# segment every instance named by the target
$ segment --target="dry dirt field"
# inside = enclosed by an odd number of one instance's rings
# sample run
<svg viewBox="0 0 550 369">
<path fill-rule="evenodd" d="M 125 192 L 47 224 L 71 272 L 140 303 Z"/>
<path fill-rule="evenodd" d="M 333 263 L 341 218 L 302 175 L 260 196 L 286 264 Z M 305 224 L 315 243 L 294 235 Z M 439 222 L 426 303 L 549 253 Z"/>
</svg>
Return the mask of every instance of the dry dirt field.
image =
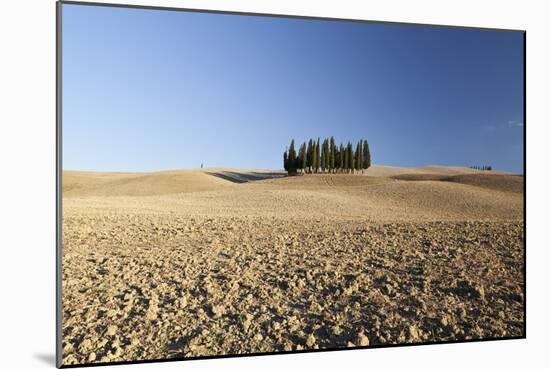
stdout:
<svg viewBox="0 0 550 369">
<path fill-rule="evenodd" d="M 523 336 L 524 265 L 523 176 L 447 167 L 404 168 L 373 166 L 363 175 L 314 175 L 287 177 L 282 172 L 248 171 L 225 169 L 186 170 L 149 173 L 111 173 L 65 172 L 63 176 L 63 364 L 75 364 L 327 348 Z"/>
</svg>

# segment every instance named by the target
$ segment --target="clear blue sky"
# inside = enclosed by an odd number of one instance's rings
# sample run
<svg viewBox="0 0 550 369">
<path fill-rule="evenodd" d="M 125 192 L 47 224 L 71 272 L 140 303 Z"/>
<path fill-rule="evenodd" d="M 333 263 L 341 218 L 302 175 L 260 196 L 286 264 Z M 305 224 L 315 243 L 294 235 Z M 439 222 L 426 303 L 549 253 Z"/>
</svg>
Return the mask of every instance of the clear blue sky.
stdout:
<svg viewBox="0 0 550 369">
<path fill-rule="evenodd" d="M 107 171 L 148 171 L 206 166 L 269 169 L 281 168 L 283 151 L 292 137 L 300 142 L 310 138 L 334 135 L 336 142 L 368 138 L 374 164 L 405 166 L 430 165 L 490 165 L 499 170 L 523 173 L 523 35 L 519 32 L 477 30 L 421 26 L 292 19 L 86 6 L 65 4 L 63 10 L 63 169 Z"/>
</svg>

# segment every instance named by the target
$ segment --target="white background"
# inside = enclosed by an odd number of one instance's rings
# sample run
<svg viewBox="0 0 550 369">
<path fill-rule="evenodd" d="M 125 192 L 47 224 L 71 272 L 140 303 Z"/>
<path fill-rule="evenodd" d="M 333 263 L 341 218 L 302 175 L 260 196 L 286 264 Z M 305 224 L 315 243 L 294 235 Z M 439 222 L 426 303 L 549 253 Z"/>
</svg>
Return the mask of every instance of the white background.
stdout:
<svg viewBox="0 0 550 369">
<path fill-rule="evenodd" d="M 55 348 L 55 69 L 55 4 L 53 0 L 11 0 L 0 4 L 0 168 L 0 366 L 5 368 L 22 367 L 26 368 L 53 367 Z M 409 22 L 522 29 L 527 30 L 527 208 L 527 336 L 526 340 L 439 345 L 323 353 L 285 355 L 149 364 L 142 366 L 164 368 L 255 368 L 260 366 L 270 368 L 315 366 L 321 368 L 362 366 L 388 368 L 400 366 L 411 368 L 521 367 L 528 364 L 547 363 L 549 298 L 547 266 L 550 261 L 549 244 L 547 229 L 549 146 L 549 52 L 548 11 L 544 9 L 544 1 L 395 0 L 377 1 L 264 0 L 204 1 L 127 1 L 136 4 L 161 5 L 180 7 Z"/>
</svg>

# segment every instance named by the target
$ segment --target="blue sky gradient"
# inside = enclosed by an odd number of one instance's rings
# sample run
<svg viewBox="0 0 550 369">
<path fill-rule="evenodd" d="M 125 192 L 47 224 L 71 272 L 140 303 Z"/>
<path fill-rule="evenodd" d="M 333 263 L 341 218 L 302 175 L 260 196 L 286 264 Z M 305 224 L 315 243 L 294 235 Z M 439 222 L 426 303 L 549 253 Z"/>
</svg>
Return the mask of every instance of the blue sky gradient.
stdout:
<svg viewBox="0 0 550 369">
<path fill-rule="evenodd" d="M 462 29 L 424 26 L 293 19 L 88 6 L 64 4 L 63 12 L 63 169 L 68 170 L 120 171 L 150 171 L 181 168 L 218 167 L 277 169 L 282 168 L 282 153 L 293 137 L 300 143 L 310 138 L 334 136 L 338 143 L 368 138 L 374 164 L 402 166 L 435 165 L 492 165 L 494 169 L 523 173 L 523 36 L 521 32 Z"/>
</svg>

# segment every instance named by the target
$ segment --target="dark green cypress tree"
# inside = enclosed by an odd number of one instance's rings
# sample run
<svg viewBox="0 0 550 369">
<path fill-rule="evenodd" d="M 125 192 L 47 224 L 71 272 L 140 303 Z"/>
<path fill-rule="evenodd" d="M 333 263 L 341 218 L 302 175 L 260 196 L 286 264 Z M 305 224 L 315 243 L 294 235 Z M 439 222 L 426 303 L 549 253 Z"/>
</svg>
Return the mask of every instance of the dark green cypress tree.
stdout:
<svg viewBox="0 0 550 369">
<path fill-rule="evenodd" d="M 349 154 L 350 154 L 349 149 L 349 145 L 346 145 L 345 149 L 346 153 L 346 160 L 345 165 L 346 169 L 346 173 L 348 173 L 350 169 L 349 165 L 350 161 Z"/>
<path fill-rule="evenodd" d="M 330 157 L 329 168 L 331 172 L 334 172 L 335 170 L 335 158 L 336 154 L 335 152 L 336 148 L 335 146 L 334 137 L 331 136 L 330 141 Z"/>
<path fill-rule="evenodd" d="M 330 170 L 329 164 L 330 162 L 329 152 L 329 148 L 328 139 L 325 139 L 324 142 L 324 148 L 325 166 L 325 172 Z"/>
<path fill-rule="evenodd" d="M 317 150 L 316 142 L 314 141 L 313 140 L 312 147 L 312 172 L 316 172 L 316 168 L 318 164 L 318 159 L 316 154 Z"/>
<path fill-rule="evenodd" d="M 307 150 L 307 159 L 306 166 L 311 173 L 312 164 L 313 160 L 313 143 L 311 138 L 308 143 Z"/>
<path fill-rule="evenodd" d="M 355 150 L 353 154 L 353 169 L 354 171 L 357 170 L 357 159 L 360 159 L 357 156 L 357 147 L 355 147 Z"/>
<path fill-rule="evenodd" d="M 344 164 L 345 156 L 343 144 L 341 142 L 339 149 L 339 166 L 340 172 L 343 172 L 345 167 Z"/>
<path fill-rule="evenodd" d="M 326 138 L 324 143 L 325 155 L 325 171 L 327 171 L 327 173 L 330 169 L 330 161 L 329 146 L 329 142 L 328 138 Z"/>
<path fill-rule="evenodd" d="M 287 151 L 286 149 L 283 156 L 284 166 L 284 170 L 287 171 L 288 171 L 288 156 Z"/>
<path fill-rule="evenodd" d="M 320 163 L 321 171 L 324 172 L 326 167 L 326 161 L 325 144 L 325 140 L 323 140 L 320 152 L 321 156 L 321 161 Z"/>
<path fill-rule="evenodd" d="M 358 173 L 361 168 L 362 164 L 361 155 L 362 157 L 362 143 L 360 140 L 357 144 L 356 148 L 355 163 L 355 168 L 357 171 Z"/>
<path fill-rule="evenodd" d="M 297 153 L 297 161 L 296 159 L 297 167 L 296 165 L 297 171 L 300 171 L 302 167 L 302 151 L 303 147 L 304 146 L 300 145 L 298 150 Z"/>
<path fill-rule="evenodd" d="M 317 139 L 315 154 L 316 156 L 316 165 L 315 170 L 316 174 L 319 170 L 320 164 L 320 143 L 320 138 Z"/>
<path fill-rule="evenodd" d="M 319 166 L 321 167 L 321 173 L 325 171 L 325 141 L 324 139 L 322 143 L 321 141 L 321 151 L 320 149 L 321 161 L 319 162 Z"/>
<path fill-rule="evenodd" d="M 307 164 L 307 150 L 306 143 L 304 142 L 301 148 L 301 168 L 303 173 L 305 173 Z"/>
<path fill-rule="evenodd" d="M 328 172 L 330 172 L 330 155 L 329 138 L 325 139 L 325 157 L 326 155 L 325 164 L 325 170 Z"/>
<path fill-rule="evenodd" d="M 334 158 L 335 158 L 334 162 L 334 166 L 333 170 L 335 174 L 336 173 L 338 172 L 339 164 L 339 155 L 338 146 L 335 145 L 334 150 Z"/>
<path fill-rule="evenodd" d="M 363 144 L 363 169 L 368 169 L 371 165 L 371 158 L 370 151 L 367 139 L 364 139 Z"/>
<path fill-rule="evenodd" d="M 295 149 L 295 143 L 294 139 L 292 139 L 290 145 L 288 157 L 289 169 L 289 173 L 295 173 L 297 168 L 297 157 Z"/>
<path fill-rule="evenodd" d="M 344 152 L 344 171 L 347 173 L 349 169 L 349 145 L 347 145 Z"/>
<path fill-rule="evenodd" d="M 363 169 L 364 158 L 363 157 L 363 141 L 362 138 L 359 142 L 358 150 L 359 154 L 358 153 L 359 159 L 358 166 L 362 173 L 364 172 Z"/>
<path fill-rule="evenodd" d="M 349 150 L 348 157 L 348 167 L 350 172 L 353 173 L 353 168 L 355 167 L 353 158 L 354 154 L 353 150 L 353 146 L 350 141 L 349 143 L 348 141 L 348 152 Z"/>
</svg>

